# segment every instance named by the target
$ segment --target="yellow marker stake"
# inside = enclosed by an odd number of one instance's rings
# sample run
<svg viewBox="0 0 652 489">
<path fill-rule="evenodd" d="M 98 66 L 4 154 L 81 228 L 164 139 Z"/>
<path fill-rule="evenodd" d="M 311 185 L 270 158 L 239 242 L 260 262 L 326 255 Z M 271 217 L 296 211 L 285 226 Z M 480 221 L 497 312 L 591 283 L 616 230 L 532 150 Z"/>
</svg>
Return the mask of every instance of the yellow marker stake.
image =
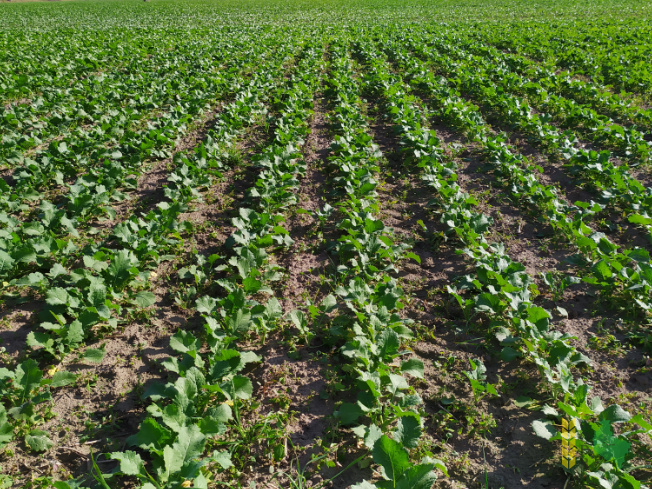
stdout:
<svg viewBox="0 0 652 489">
<path fill-rule="evenodd" d="M 561 434 L 562 440 L 562 464 L 565 468 L 570 469 L 575 465 L 576 459 L 576 444 L 577 430 L 579 427 L 578 419 L 574 418 L 569 421 L 562 419 L 562 430 Z"/>
</svg>

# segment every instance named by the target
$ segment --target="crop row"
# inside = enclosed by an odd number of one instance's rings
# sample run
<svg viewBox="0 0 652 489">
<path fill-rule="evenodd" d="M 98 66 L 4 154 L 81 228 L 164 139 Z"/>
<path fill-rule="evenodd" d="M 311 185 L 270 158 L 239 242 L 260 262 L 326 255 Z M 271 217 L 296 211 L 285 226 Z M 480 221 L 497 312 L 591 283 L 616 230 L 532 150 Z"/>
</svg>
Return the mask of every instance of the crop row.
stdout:
<svg viewBox="0 0 652 489">
<path fill-rule="evenodd" d="M 156 384 L 146 391 L 143 398 L 150 401 L 147 418 L 141 423 L 139 431 L 127 441 L 149 455 L 149 468 L 135 451 L 113 452 L 110 457 L 120 461 L 119 471 L 110 475 L 132 476 L 144 488 L 190 487 L 207 488 L 216 471 L 201 470 L 205 465 L 226 470 L 232 466 L 230 451 L 224 450 L 204 452 L 213 445 L 233 445 L 244 433 L 240 412 L 253 394 L 253 383 L 241 372 L 249 364 L 259 362 L 261 358 L 250 350 L 242 350 L 238 345 L 253 334 L 265 337 L 266 332 L 276 327 L 283 311 L 270 286 L 281 277 L 280 268 L 270 261 L 265 248 L 284 248 L 292 243 L 282 225 L 284 210 L 294 203 L 294 194 L 304 167 L 300 150 L 307 132 L 315 87 L 319 82 L 321 52 L 319 43 L 307 43 L 287 86 L 273 96 L 279 114 L 275 120 L 274 141 L 256 157 L 256 166 L 262 170 L 248 192 L 247 207 L 240 207 L 233 223 L 236 230 L 224 244 L 225 256 L 213 255 L 199 260 L 199 265 L 187 269 L 185 275 L 200 283 L 205 275 L 216 277 L 220 294 L 201 296 L 196 303 L 196 309 L 205 319 L 205 333 L 197 336 L 182 328 L 171 339 L 170 346 L 178 354 L 162 363 L 170 377 L 177 379 L 166 384 Z"/>
<path fill-rule="evenodd" d="M 223 108 L 215 125 L 208 131 L 207 140 L 190 155 L 178 154 L 174 158 L 175 168 L 169 175 L 165 195 L 166 199 L 146 214 L 132 216 L 115 226 L 105 241 L 96 245 L 87 245 L 70 270 L 62 263 L 55 263 L 49 273 L 32 272 L 26 278 L 11 281 L 17 287 L 32 287 L 44 293 L 46 306 L 39 327 L 28 335 L 28 345 L 57 359 L 101 335 L 104 327 L 116 328 L 127 310 L 148 308 L 155 302 L 155 294 L 146 290 L 154 269 L 172 252 L 176 252 L 183 240 L 180 234 L 188 231 L 187 225 L 179 220 L 181 214 L 186 211 L 189 202 L 200 197 L 198 190 L 209 185 L 213 174 L 226 168 L 229 148 L 245 127 L 253 122 L 255 114 L 266 112 L 262 102 L 274 94 L 282 81 L 287 52 L 281 54 L 260 65 L 251 80 L 244 84 L 241 79 L 232 78 L 233 90 L 240 89 L 232 103 Z M 18 365 L 13 372 L 6 369 L 3 375 L 3 399 L 9 406 L 10 421 L 4 417 L 5 443 L 11 439 L 13 431 L 28 432 L 28 447 L 41 452 L 49 444 L 46 433 L 29 428 L 43 421 L 38 415 L 38 406 L 50 398 L 49 388 L 62 386 L 73 382 L 76 376 L 68 372 L 57 372 L 56 363 L 47 377 L 32 358 Z M 29 441 L 37 432 L 41 445 Z"/>
<path fill-rule="evenodd" d="M 535 206 L 547 222 L 579 250 L 584 257 L 585 281 L 597 287 L 607 297 L 619 296 L 632 307 L 645 313 L 649 308 L 650 287 L 652 276 L 649 253 L 640 247 L 620 251 L 604 234 L 595 231 L 586 223 L 586 219 L 602 208 L 598 205 L 586 203 L 570 204 L 558 196 L 558 191 L 553 187 L 542 185 L 536 178 L 536 169 L 528 165 L 523 157 L 506 143 L 506 137 L 502 135 L 494 136 L 477 108 L 460 97 L 455 88 L 446 79 L 438 78 L 422 61 L 405 53 L 402 59 L 408 62 L 400 65 L 413 84 L 426 92 L 443 112 L 445 121 L 464 132 L 487 148 L 487 159 L 510 186 L 510 191 L 521 198 L 526 195 L 528 204 Z M 472 77 L 471 69 L 467 69 L 468 80 Z"/>
<path fill-rule="evenodd" d="M 491 79 L 500 77 L 488 74 L 483 65 L 492 65 L 486 58 L 469 60 L 457 63 L 451 61 L 449 57 L 422 47 L 422 44 L 411 41 L 410 46 L 422 57 L 426 58 L 436 71 L 443 70 L 443 74 L 459 73 L 455 87 L 464 91 L 496 114 L 498 118 L 507 118 L 513 127 L 527 135 L 529 139 L 549 153 L 563 160 L 574 175 L 583 175 L 585 179 L 600 191 L 600 196 L 606 202 L 621 204 L 629 215 L 629 222 L 645 225 L 649 233 L 650 198 L 651 190 L 646 188 L 628 172 L 627 164 L 615 165 L 608 150 L 599 152 L 580 148 L 572 132 L 561 132 L 549 123 L 551 116 L 545 113 L 538 114 L 524 101 L 511 93 L 515 85 L 522 86 L 533 83 L 515 76 L 509 78 L 510 82 L 501 81 L 495 84 Z M 639 144 L 647 151 L 650 143 L 643 141 Z M 469 69 L 469 62 L 474 63 L 474 72 Z M 487 68 L 494 73 L 498 71 L 494 66 Z"/>
<path fill-rule="evenodd" d="M 503 344 L 502 359 L 511 360 L 522 355 L 536 364 L 544 381 L 551 386 L 558 397 L 558 411 L 549 407 L 544 408 L 543 413 L 557 421 L 562 414 L 581 420 L 583 437 L 580 445 L 585 463 L 591 470 L 590 479 L 599 484 L 617 480 L 625 487 L 641 487 L 628 472 L 624 453 L 620 459 L 601 449 L 601 437 L 612 430 L 599 422 L 616 423 L 632 420 L 631 416 L 616 404 L 605 408 L 599 398 L 588 399 L 589 387 L 581 380 L 576 380 L 571 370 L 573 366 L 587 362 L 588 358 L 578 352 L 570 343 L 572 336 L 550 329 L 551 312 L 533 303 L 534 280 L 526 272 L 523 264 L 513 261 L 500 243 L 488 243 L 484 237 L 491 225 L 491 218 L 473 210 L 478 202 L 460 189 L 456 182 L 454 164 L 446 162 L 436 134 L 420 123 L 424 117 L 416 99 L 405 92 L 409 89 L 374 50 L 374 46 L 361 44 L 360 50 L 372 67 L 370 79 L 376 91 L 386 98 L 390 117 L 400 132 L 405 150 L 412 162 L 423 169 L 423 178 L 437 194 L 441 218 L 463 247 L 459 250 L 472 259 L 476 272 L 463 278 L 458 285 L 448 288 L 466 315 L 477 314 L 490 318 L 493 335 Z M 505 147 L 501 140 L 485 132 L 483 138 L 476 138 L 485 145 L 485 152 L 499 164 L 506 165 L 516 159 L 504 157 Z M 484 394 L 489 388 L 484 380 L 481 364 L 476 364 L 474 374 L 470 376 L 473 390 Z M 551 422 L 534 422 L 535 431 L 546 438 L 560 438 Z M 640 427 L 615 440 L 625 441 L 627 436 L 648 432 L 652 426 L 639 415 L 633 419 Z M 447 106 L 456 106 L 450 96 L 441 99 L 432 89 L 433 101 L 445 114 Z M 524 173 L 520 165 L 513 164 L 505 172 Z M 512 192 L 521 198 L 526 195 L 513 186 Z M 475 117 L 475 134 L 482 131 Z"/>
<path fill-rule="evenodd" d="M 409 298 L 393 277 L 401 260 L 418 257 L 410 252 L 407 244 L 400 242 L 378 216 L 380 205 L 376 189 L 379 158 L 381 154 L 370 133 L 360 86 L 346 43 L 331 44 L 331 68 L 327 82 L 327 93 L 333 101 L 333 108 L 329 116 L 335 135 L 327 168 L 336 198 L 334 206 L 323 210 L 342 217 L 334 224 L 339 236 L 330 246 L 337 265 L 328 277 L 336 295 L 328 295 L 319 308 L 311 307 L 310 311 L 316 324 L 327 324 L 325 342 L 336 345 L 342 361 L 343 377 L 339 380 L 345 399 L 355 398 L 354 402 L 342 402 L 334 414 L 343 426 L 353 426 L 352 430 L 380 468 L 381 479 L 373 484 L 367 480 L 355 485 L 358 489 L 378 487 L 407 487 L 429 489 L 436 478 L 434 467 L 444 468 L 439 461 L 427 458 L 416 462 L 411 460 L 420 441 L 424 421 L 420 412 L 421 399 L 407 381 L 410 377 L 423 378 L 424 366 L 420 360 L 407 357 L 409 350 L 404 348 L 414 335 L 409 327 L 411 320 L 400 317 L 400 312 Z"/>
<path fill-rule="evenodd" d="M 553 30 L 546 25 L 529 23 L 511 26 L 509 38 L 501 39 L 493 32 L 485 27 L 477 32 L 477 36 L 503 49 L 507 49 L 522 53 L 553 65 L 569 69 L 576 73 L 589 77 L 597 82 L 611 85 L 618 90 L 627 90 L 641 94 L 649 93 L 652 83 L 652 77 L 647 60 L 650 53 L 650 45 L 640 41 L 649 37 L 649 26 L 639 25 L 634 29 L 619 23 L 599 23 L 594 26 L 588 26 L 572 21 Z"/>
</svg>

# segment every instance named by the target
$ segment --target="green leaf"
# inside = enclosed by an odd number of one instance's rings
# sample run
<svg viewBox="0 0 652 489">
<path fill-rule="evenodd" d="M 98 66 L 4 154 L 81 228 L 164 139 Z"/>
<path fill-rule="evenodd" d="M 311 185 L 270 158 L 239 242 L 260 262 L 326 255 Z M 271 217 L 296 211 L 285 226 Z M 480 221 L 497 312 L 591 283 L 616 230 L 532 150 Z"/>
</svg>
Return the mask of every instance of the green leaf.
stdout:
<svg viewBox="0 0 652 489">
<path fill-rule="evenodd" d="M 156 300 L 156 296 L 151 292 L 146 291 L 142 291 L 137 293 L 134 299 L 134 303 L 140 308 L 144 309 L 151 306 L 155 304 Z"/>
<path fill-rule="evenodd" d="M 117 460 L 120 462 L 120 472 L 125 475 L 145 475 L 146 473 L 144 464 L 139 454 L 132 451 L 127 451 L 123 452 L 114 452 L 110 454 L 110 459 Z"/>
<path fill-rule="evenodd" d="M 601 412 L 598 418 L 600 420 L 606 420 L 610 423 L 626 422 L 631 419 L 631 415 L 617 404 L 613 404 Z"/>
<path fill-rule="evenodd" d="M 222 389 L 229 392 L 233 399 L 250 399 L 253 393 L 253 386 L 251 382 L 247 377 L 241 376 L 235 376 L 232 381 L 224 384 L 227 386 Z"/>
<path fill-rule="evenodd" d="M 402 476 L 396 485 L 396 489 L 431 489 L 437 478 L 435 472 L 433 471 L 434 465 L 430 464 L 422 464 L 412 467 Z"/>
<path fill-rule="evenodd" d="M 50 305 L 68 305 L 69 300 L 69 296 L 66 290 L 62 288 L 58 287 L 50 288 L 46 293 L 46 303 Z"/>
<path fill-rule="evenodd" d="M 2 271 L 9 270 L 13 267 L 14 263 L 14 260 L 9 254 L 2 250 L 0 250 L 0 272 Z"/>
<path fill-rule="evenodd" d="M 381 465 L 384 477 L 391 481 L 397 482 L 403 474 L 411 465 L 408 452 L 397 442 L 384 435 L 375 443 L 372 453 L 374 462 Z"/>
<path fill-rule="evenodd" d="M 637 414 L 630 420 L 633 422 L 637 424 L 647 431 L 652 431 L 652 424 L 646 420 L 645 419 L 641 414 Z"/>
<path fill-rule="evenodd" d="M 6 411 L 4 406 L 0 402 L 0 447 L 7 443 L 13 439 L 13 426 L 9 423 Z"/>
<path fill-rule="evenodd" d="M 230 453 L 227 451 L 222 451 L 220 452 L 214 451 L 212 455 L 212 460 L 219 464 L 222 468 L 226 470 L 233 466 Z"/>
<path fill-rule="evenodd" d="M 424 377 L 424 365 L 422 361 L 418 359 L 410 359 L 401 363 L 401 371 L 409 374 L 416 378 L 423 379 Z"/>
<path fill-rule="evenodd" d="M 349 425 L 356 421 L 359 417 L 363 415 L 363 412 L 359 405 L 351 403 L 343 403 L 340 407 L 338 411 L 335 412 L 335 416 L 339 418 L 341 423 L 344 425 Z"/>
<path fill-rule="evenodd" d="M 421 435 L 421 425 L 419 417 L 416 413 L 410 413 L 399 418 L 396 430 L 394 433 L 394 438 L 404 446 L 408 448 L 415 448 L 418 444 L 419 439 Z"/>
<path fill-rule="evenodd" d="M 634 224 L 651 225 L 652 223 L 652 219 L 643 215 L 638 214 L 634 214 L 630 216 L 629 216 L 628 220 L 629 222 Z"/>
<path fill-rule="evenodd" d="M 102 284 L 94 283 L 89 288 L 88 296 L 90 303 L 97 307 L 104 305 L 107 296 L 107 292 L 106 287 Z"/>
<path fill-rule="evenodd" d="M 146 418 L 141 424 L 139 431 L 134 435 L 130 436 L 127 440 L 128 445 L 134 445 L 146 450 L 159 449 L 167 444 L 168 440 L 170 440 L 170 431 L 162 426 L 155 420 L 152 418 Z"/>
<path fill-rule="evenodd" d="M 599 260 L 592 268 L 593 272 L 599 279 L 603 281 L 608 279 L 612 277 L 613 273 L 611 269 L 608 264 L 603 260 Z"/>
<path fill-rule="evenodd" d="M 71 346 L 76 345 L 80 343 L 84 340 L 84 333 L 81 321 L 75 320 L 69 325 L 68 330 L 66 336 L 67 341 Z"/>
<path fill-rule="evenodd" d="M 513 401 L 514 405 L 520 408 L 530 408 L 533 404 L 534 406 L 535 402 L 532 398 L 525 396 L 517 396 Z"/>
<path fill-rule="evenodd" d="M 375 485 L 365 480 L 365 481 L 362 482 L 354 485 L 349 489 L 379 489 Z"/>
<path fill-rule="evenodd" d="M 85 361 L 98 364 L 101 363 L 106 354 L 106 350 L 103 344 L 101 348 L 89 348 L 84 352 L 83 357 Z"/>
<path fill-rule="evenodd" d="M 508 362 L 509 362 L 521 356 L 520 352 L 517 350 L 509 346 L 505 346 L 501 351 L 500 356 L 503 361 Z"/>
<path fill-rule="evenodd" d="M 358 436 L 363 439 L 364 443 L 367 448 L 372 449 L 375 443 L 383 434 L 380 428 L 373 424 L 369 426 L 361 425 L 351 429 Z"/>
<path fill-rule="evenodd" d="M 139 263 L 133 252 L 123 249 L 115 253 L 107 270 L 110 279 L 115 286 L 120 289 L 131 279 L 132 275 L 131 269 L 139 264 Z"/>
<path fill-rule="evenodd" d="M 33 451 L 38 452 L 42 452 L 46 451 L 53 446 L 54 443 L 50 440 L 45 431 L 39 430 L 32 430 L 29 435 L 25 436 L 25 442 L 29 448 Z"/>
<path fill-rule="evenodd" d="M 76 381 L 77 377 L 74 373 L 65 371 L 58 371 L 52 376 L 51 383 L 51 387 L 55 388 L 64 386 L 72 384 Z"/>
<path fill-rule="evenodd" d="M 25 396 L 29 396 L 31 392 L 39 387 L 42 379 L 42 372 L 38 367 L 36 361 L 32 359 L 28 359 L 17 366 L 15 377 L 15 383 L 21 386 Z"/>
<path fill-rule="evenodd" d="M 209 409 L 204 415 L 198 424 L 202 433 L 208 436 L 219 434 L 224 432 L 226 428 L 226 424 L 232 417 L 232 409 L 225 403 L 221 403 L 216 406 Z"/>
<path fill-rule="evenodd" d="M 613 436 L 611 425 L 607 419 L 603 419 L 594 437 L 594 452 L 598 455 L 602 456 L 606 461 L 614 461 L 616 465 L 620 468 L 625 461 L 626 456 L 632 444 L 623 439 Z"/>
<path fill-rule="evenodd" d="M 225 321 L 228 325 L 232 333 L 236 333 L 243 332 L 248 330 L 251 323 L 251 314 L 248 312 L 246 312 L 242 309 L 238 309 L 235 315 L 232 315 L 226 318 Z"/>
<path fill-rule="evenodd" d="M 414 260 L 419 264 L 421 264 L 421 260 L 419 256 L 412 252 L 408 252 L 407 254 L 406 252 L 406 258 L 410 258 Z"/>
<path fill-rule="evenodd" d="M 246 277 L 242 282 L 244 290 L 247 294 L 254 294 L 260 290 L 262 286 L 262 282 L 252 277 Z"/>
<path fill-rule="evenodd" d="M 328 313 L 335 309 L 337 306 L 337 301 L 336 297 L 331 294 L 330 294 L 324 298 L 320 305 L 320 308 L 323 312 Z"/>
<path fill-rule="evenodd" d="M 551 421 L 545 421 L 537 420 L 532 423 L 532 427 L 536 435 L 545 439 L 548 440 L 553 437 L 557 433 Z"/>
<path fill-rule="evenodd" d="M 180 471 L 185 463 L 201 455 L 204 449 L 205 437 L 196 425 L 191 425 L 190 427 L 184 426 L 179 432 L 177 441 L 172 446 L 166 445 L 163 451 L 163 457 L 167 473 L 170 474 Z"/>
</svg>

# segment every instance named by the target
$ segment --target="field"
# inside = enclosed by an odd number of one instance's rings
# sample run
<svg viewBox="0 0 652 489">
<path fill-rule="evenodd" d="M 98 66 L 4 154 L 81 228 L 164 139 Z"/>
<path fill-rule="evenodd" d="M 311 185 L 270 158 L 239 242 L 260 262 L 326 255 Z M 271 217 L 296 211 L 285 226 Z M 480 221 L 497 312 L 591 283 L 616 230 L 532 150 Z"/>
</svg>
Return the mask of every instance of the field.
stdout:
<svg viewBox="0 0 652 489">
<path fill-rule="evenodd" d="M 0 6 L 0 488 L 350 488 L 354 489 L 569 488 L 641 489 L 652 482 L 652 1 L 298 0 L 75 0 L 68 2 L 6 2 Z"/>
</svg>

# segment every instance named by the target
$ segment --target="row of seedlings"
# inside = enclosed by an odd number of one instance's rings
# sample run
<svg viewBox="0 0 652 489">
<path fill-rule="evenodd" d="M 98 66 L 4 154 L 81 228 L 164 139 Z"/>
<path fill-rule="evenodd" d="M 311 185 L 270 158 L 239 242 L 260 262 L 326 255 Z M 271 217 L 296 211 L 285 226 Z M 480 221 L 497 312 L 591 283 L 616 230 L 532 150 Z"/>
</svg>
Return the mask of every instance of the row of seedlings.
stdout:
<svg viewBox="0 0 652 489">
<path fill-rule="evenodd" d="M 250 347 L 255 336 L 262 338 L 279 323 L 283 313 L 280 303 L 273 295 L 272 284 L 281 278 L 281 269 L 273 263 L 265 249 L 291 246 L 292 240 L 282 226 L 284 209 L 296 202 L 295 192 L 305 168 L 300 149 L 308 132 L 314 91 L 319 81 L 322 54 L 319 42 L 305 41 L 306 45 L 286 88 L 278 91 L 272 97 L 279 114 L 275 120 L 274 141 L 256 157 L 256 166 L 263 169 L 248 193 L 247 207 L 240 207 L 233 223 L 236 230 L 224 244 L 225 256 L 215 255 L 199 260 L 199 267 L 188 267 L 187 272 L 196 282 L 202 281 L 204 274 L 214 277 L 224 296 L 205 295 L 196 300 L 196 309 L 205 320 L 204 331 L 200 336 L 181 328 L 171 339 L 170 346 L 177 354 L 162 363 L 170 378 L 177 379 L 166 384 L 156 384 L 142 396 L 151 402 L 147 410 L 149 415 L 141 424 L 139 431 L 127 441 L 149 455 L 151 466 L 149 470 L 139 453 L 130 450 L 112 453 L 110 457 L 121 462 L 117 474 L 135 477 L 144 489 L 150 484 L 158 488 L 189 487 L 205 488 L 217 482 L 218 474 L 231 469 L 233 452 L 242 440 L 248 439 L 244 414 L 253 395 L 253 383 L 243 372 L 262 359 Z"/>
<path fill-rule="evenodd" d="M 61 86 L 50 85 L 23 103 L 0 106 L 0 131 L 4 133 L 0 147 L 0 157 L 11 168 L 38 163 L 41 154 L 48 150 L 49 143 L 64 141 L 70 147 L 80 138 L 87 139 L 117 135 L 124 130 L 164 111 L 179 96 L 186 99 L 188 93 L 201 90 L 214 94 L 216 75 L 213 64 L 226 62 L 224 53 L 229 51 L 244 52 L 248 39 L 243 39 L 237 44 L 228 46 L 224 39 L 211 40 L 210 44 L 199 45 L 196 41 L 192 43 L 193 49 L 187 48 L 182 51 L 165 49 L 160 39 L 153 39 L 112 51 L 116 54 L 109 69 L 105 65 L 98 71 L 82 77 L 69 76 Z M 150 54 L 153 43 L 157 43 L 157 53 Z M 82 148 L 77 142 L 77 149 L 91 150 L 88 143 Z M 65 64 L 58 66 L 65 72 Z"/>
<path fill-rule="evenodd" d="M 5 434 L 2 444 L 9 442 L 16 432 L 27 432 L 28 447 L 41 452 L 51 446 L 46 433 L 34 428 L 44 420 L 37 414 L 41 405 L 51 399 L 50 389 L 74 383 L 76 375 L 59 369 L 57 363 L 69 354 L 105 333 L 118 327 L 126 313 L 152 306 L 156 300 L 154 294 L 147 290 L 153 277 L 152 272 L 163 260 L 169 259 L 168 253 L 177 250 L 183 243 L 182 235 L 192 228 L 178 219 L 186 211 L 189 202 L 199 197 L 199 189 L 210 185 L 209 172 L 224 165 L 223 157 L 234 140 L 253 119 L 253 114 L 264 112 L 263 102 L 283 80 L 284 65 L 288 52 L 282 52 L 262 65 L 247 84 L 234 77 L 234 90 L 241 87 L 233 102 L 224 108 L 215 126 L 209 133 L 210 138 L 197 149 L 197 157 L 178 154 L 175 160 L 176 166 L 168 178 L 169 183 L 165 191 L 166 200 L 147 213 L 133 216 L 115 226 L 105 241 L 84 248 L 80 259 L 69 269 L 64 264 L 55 263 L 48 273 L 33 272 L 24 280 L 15 280 L 15 286 L 37 288 L 44 292 L 46 304 L 37 329 L 28 335 L 27 346 L 40 352 L 44 361 L 55 362 L 46 375 L 35 360 L 30 358 L 3 372 L 0 386 L 2 426 Z M 20 382 L 26 376 L 36 380 L 28 383 Z"/>
<path fill-rule="evenodd" d="M 559 440 L 561 436 L 556 429 L 562 416 L 579 419 L 582 436 L 577 445 L 585 465 L 582 469 L 588 481 L 601 487 L 606 483 L 620 482 L 623 487 L 642 487 L 631 474 L 633 452 L 616 455 L 604 448 L 602 442 L 607 432 L 614 443 L 626 443 L 628 448 L 637 435 L 650 432 L 652 425 L 640 415 L 633 417 L 615 403 L 606 408 L 598 397 L 588 398 L 589 386 L 572 374 L 572 368 L 590 361 L 569 343 L 574 337 L 551 329 L 552 313 L 533 303 L 534 280 L 525 271 L 525 266 L 512 260 L 501 243 L 489 243 L 485 237 L 492 223 L 491 218 L 475 211 L 477 200 L 462 191 L 456 181 L 456 169 L 453 161 L 447 161 L 436 134 L 419 122 L 425 118 L 415 98 L 407 94 L 408 88 L 383 59 L 373 55 L 372 48 L 366 48 L 365 55 L 371 67 L 370 74 L 371 83 L 386 101 L 388 114 L 401 136 L 403 145 L 412 162 L 423 170 L 422 178 L 437 194 L 441 218 L 463 247 L 459 250 L 472 259 L 476 272 L 461 279 L 457 286 L 447 287 L 463 310 L 483 314 L 491 319 L 492 331 L 503 347 L 500 357 L 510 361 L 522 355 L 536 365 L 544 381 L 558 401 L 556 409 L 546 405 L 542 411 L 550 420 L 534 422 L 533 427 L 537 434 L 551 440 Z M 613 424 L 626 421 L 637 423 L 639 427 L 618 435 L 613 435 Z"/>
<path fill-rule="evenodd" d="M 652 87 L 652 75 L 648 64 L 650 49 L 649 43 L 645 42 L 641 43 L 641 39 L 649 40 L 649 26 L 644 23 L 637 22 L 633 28 L 611 24 L 590 27 L 583 23 L 573 21 L 552 33 L 548 24 L 512 26 L 509 38 L 497 38 L 496 33 L 481 28 L 475 35 L 482 40 L 503 49 L 529 56 L 548 65 L 564 68 L 575 74 L 588 78 L 597 83 L 609 85 L 619 92 L 627 90 L 645 97 Z"/>
<path fill-rule="evenodd" d="M 587 223 L 587 219 L 603 209 L 598 203 L 584 203 L 570 204 L 558 196 L 558 192 L 554 187 L 541 185 L 535 174 L 541 169 L 533 167 L 517 152 L 507 144 L 505 135 L 493 135 L 477 107 L 467 102 L 443 79 L 438 78 L 419 60 L 404 54 L 397 62 L 404 68 L 411 84 L 426 92 L 449 122 L 465 132 L 469 138 L 482 144 L 488 160 L 495 172 L 502 177 L 502 182 L 509 186 L 510 192 L 521 201 L 535 206 L 547 222 L 571 243 L 578 247 L 584 259 L 584 281 L 598 288 L 606 300 L 611 301 L 617 296 L 630 308 L 630 313 L 645 315 L 652 305 L 650 294 L 652 290 L 652 268 L 649 252 L 638 247 L 621 250 L 602 233 L 594 231 Z"/>
<path fill-rule="evenodd" d="M 423 378 L 424 366 L 420 360 L 409 357 L 408 343 L 413 337 L 409 320 L 401 317 L 400 312 L 409 298 L 391 275 L 398 271 L 395 263 L 408 258 L 419 259 L 409 249 L 408 245 L 397 241 L 392 231 L 381 220 L 376 176 L 381 153 L 370 135 L 359 83 L 354 74 L 354 65 L 348 53 L 348 45 L 340 41 L 332 44 L 331 67 L 327 81 L 327 92 L 334 103 L 329 118 L 336 134 L 328 161 L 329 181 L 339 199 L 334 209 L 343 217 L 335 224 L 340 237 L 331 245 L 337 264 L 330 277 L 336 295 L 329 295 L 318 308 L 310 308 L 314 320 L 330 326 L 325 333 L 327 342 L 336 346 L 343 361 L 343 395 L 353 401 L 340 403 L 334 415 L 342 425 L 349 426 L 367 450 L 357 461 L 370 455 L 378 467 L 378 478 L 375 482 L 365 481 L 355 485 L 355 489 L 382 487 L 404 487 L 430 489 L 436 478 L 435 468 L 446 470 L 441 462 L 427 458 L 415 462 L 412 457 L 420 442 L 423 424 L 421 399 L 410 385 L 408 378 Z"/>
<path fill-rule="evenodd" d="M 108 132 L 90 144 L 95 149 L 84 156 L 83 147 L 90 142 L 82 136 L 74 142 L 59 141 L 43 157 L 47 169 L 36 164 L 17 171 L 15 185 L 11 186 L 1 179 L 0 206 L 0 280 L 12 284 L 16 281 L 29 280 L 29 274 L 47 269 L 55 262 L 64 265 L 77 259 L 85 239 L 78 234 L 94 221 L 116 218 L 113 203 L 127 198 L 126 190 L 135 188 L 138 176 L 144 171 L 142 162 L 150 157 L 161 157 L 167 155 L 175 137 L 210 100 L 227 95 L 238 89 L 242 72 L 248 64 L 261 57 L 270 48 L 264 45 L 249 52 L 233 70 L 220 74 L 200 97 L 191 93 L 181 94 L 176 107 L 150 127 L 143 130 L 121 132 L 129 125 L 128 117 L 124 117 L 124 125 L 116 124 L 117 133 Z M 50 197 L 47 191 L 54 184 L 67 190 Z M 119 145 L 111 149 L 105 146 L 112 140 Z M 74 183 L 66 183 L 70 177 L 75 178 Z M 92 161 L 97 161 L 96 166 L 88 163 Z"/>
<path fill-rule="evenodd" d="M 547 122 L 550 117 L 546 114 L 539 115 L 533 112 L 528 103 L 509 92 L 516 86 L 531 86 L 533 82 L 514 76 L 501 77 L 499 84 L 486 83 L 483 70 L 477 70 L 478 64 L 474 64 L 474 72 L 469 72 L 465 62 L 452 63 L 446 58 L 431 52 L 426 55 L 420 45 L 417 43 L 412 45 L 416 52 L 441 67 L 443 61 L 448 65 L 445 69 L 446 73 L 465 73 L 455 80 L 461 88 L 488 106 L 501 117 L 509 117 L 510 123 L 525 134 L 545 151 L 563 159 L 573 175 L 581 176 L 599 191 L 603 200 L 620 205 L 629 213 L 629 222 L 645 226 L 648 232 L 652 232 L 652 189 L 646 188 L 635 178 L 630 175 L 626 164 L 616 165 L 611 160 L 611 154 L 607 151 L 598 152 L 581 148 L 573 133 L 569 132 L 561 133 L 558 129 Z M 488 61 L 486 69 L 504 74 L 508 72 Z M 642 148 L 649 148 L 651 143 L 643 141 L 636 144 Z M 630 140 L 625 135 L 622 140 Z M 485 85 L 479 84 L 482 79 Z"/>
<path fill-rule="evenodd" d="M 635 126 L 624 126 L 616 123 L 610 118 L 597 112 L 593 107 L 545 91 L 544 87 L 531 79 L 514 73 L 506 61 L 476 54 L 471 50 L 467 51 L 450 45 L 446 40 L 435 40 L 431 38 L 429 44 L 435 48 L 435 52 L 430 51 L 430 57 L 436 58 L 437 63 L 446 73 L 467 74 L 463 66 L 472 62 L 474 67 L 481 68 L 473 75 L 486 80 L 483 86 L 487 91 L 496 91 L 500 96 L 504 93 L 527 93 L 534 108 L 540 111 L 546 120 L 554 120 L 563 127 L 570 128 L 596 143 L 615 148 L 623 155 L 640 163 L 649 161 L 652 143 L 646 139 L 646 135 Z M 466 89 L 468 83 L 464 78 L 458 81 Z M 416 46 L 423 47 L 420 42 L 410 39 Z M 494 83 L 487 83 L 489 79 Z"/>
<path fill-rule="evenodd" d="M 631 99 L 618 93 L 609 92 L 605 87 L 591 82 L 576 78 L 568 71 L 560 71 L 537 63 L 522 56 L 512 53 L 507 54 L 492 46 L 471 39 L 459 40 L 461 46 L 474 54 L 494 59 L 514 73 L 528 79 L 534 83 L 522 87 L 532 96 L 543 97 L 549 94 L 567 98 L 596 110 L 600 113 L 607 115 L 622 125 L 633 125 L 638 131 L 649 131 L 652 127 L 652 110 L 635 104 Z"/>
</svg>

